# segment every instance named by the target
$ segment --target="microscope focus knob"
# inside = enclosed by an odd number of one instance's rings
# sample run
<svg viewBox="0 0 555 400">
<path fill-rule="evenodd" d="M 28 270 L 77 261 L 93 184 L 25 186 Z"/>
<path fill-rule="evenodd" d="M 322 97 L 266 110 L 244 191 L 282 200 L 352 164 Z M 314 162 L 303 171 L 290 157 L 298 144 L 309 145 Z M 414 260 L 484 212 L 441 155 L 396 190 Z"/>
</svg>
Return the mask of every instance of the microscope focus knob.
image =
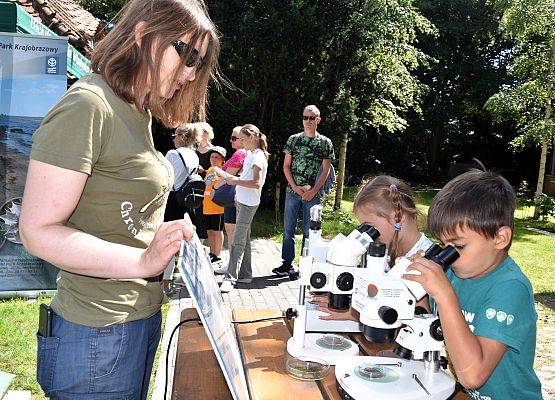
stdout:
<svg viewBox="0 0 555 400">
<path fill-rule="evenodd" d="M 336 285 L 339 290 L 344 291 L 349 291 L 353 289 L 354 280 L 354 276 L 350 273 L 346 272 L 342 272 L 344 273 L 339 274 L 336 281 Z"/>
<path fill-rule="evenodd" d="M 386 323 L 387 324 L 392 324 L 396 322 L 398 318 L 398 312 L 393 308 L 386 306 L 381 306 L 378 311 L 378 315 L 382 321 Z"/>
<path fill-rule="evenodd" d="M 321 272 L 314 272 L 310 278 L 310 285 L 315 288 L 319 289 L 323 288 L 326 284 L 327 280 L 325 274 Z"/>
<path fill-rule="evenodd" d="M 430 325 L 430 335 L 434 340 L 438 341 L 442 341 L 444 340 L 444 336 L 442 330 L 441 323 L 439 319 L 434 320 Z"/>
</svg>

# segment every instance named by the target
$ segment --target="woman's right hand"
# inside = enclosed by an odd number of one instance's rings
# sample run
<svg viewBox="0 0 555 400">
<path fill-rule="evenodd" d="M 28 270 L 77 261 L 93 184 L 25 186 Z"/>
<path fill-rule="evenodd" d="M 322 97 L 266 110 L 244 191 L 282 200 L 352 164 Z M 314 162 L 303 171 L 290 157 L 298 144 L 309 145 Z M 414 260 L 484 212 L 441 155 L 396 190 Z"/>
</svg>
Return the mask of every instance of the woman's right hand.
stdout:
<svg viewBox="0 0 555 400">
<path fill-rule="evenodd" d="M 148 277 L 157 276 L 164 271 L 166 267 L 175 254 L 179 252 L 182 240 L 191 241 L 195 232 L 195 227 L 182 219 L 163 223 L 158 230 L 149 246 L 143 252 L 140 259 L 140 276 Z"/>
</svg>

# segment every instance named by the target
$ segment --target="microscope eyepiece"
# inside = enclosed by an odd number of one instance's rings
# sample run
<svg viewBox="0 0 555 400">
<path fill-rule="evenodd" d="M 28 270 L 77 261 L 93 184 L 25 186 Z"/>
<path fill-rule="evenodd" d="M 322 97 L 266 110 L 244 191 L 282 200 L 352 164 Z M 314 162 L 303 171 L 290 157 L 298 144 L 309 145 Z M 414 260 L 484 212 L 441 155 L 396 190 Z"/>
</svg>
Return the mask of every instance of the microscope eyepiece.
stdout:
<svg viewBox="0 0 555 400">
<path fill-rule="evenodd" d="M 355 229 L 357 230 L 361 233 L 365 233 L 366 232 L 370 229 L 372 228 L 372 226 L 367 224 L 361 224 Z"/>
<path fill-rule="evenodd" d="M 434 257 L 438 255 L 443 249 L 441 246 L 435 243 L 434 243 L 427 249 L 424 256 L 425 258 L 430 260 Z"/>
<path fill-rule="evenodd" d="M 377 229 L 370 225 L 366 224 L 360 224 L 356 229 L 360 234 L 366 233 L 372 240 L 376 240 L 380 235 L 380 233 Z"/>
<path fill-rule="evenodd" d="M 386 246 L 384 243 L 377 241 L 373 241 L 375 242 L 370 243 L 368 247 L 367 254 L 368 256 L 377 257 L 384 257 L 386 253 Z"/>
<path fill-rule="evenodd" d="M 442 266 L 443 270 L 447 268 L 455 261 L 461 256 L 453 246 L 449 245 L 444 248 L 443 250 L 433 257 L 432 256 L 431 260 Z"/>
<path fill-rule="evenodd" d="M 380 235 L 380 233 L 376 228 L 372 227 L 366 232 L 370 238 L 375 241 Z"/>
</svg>

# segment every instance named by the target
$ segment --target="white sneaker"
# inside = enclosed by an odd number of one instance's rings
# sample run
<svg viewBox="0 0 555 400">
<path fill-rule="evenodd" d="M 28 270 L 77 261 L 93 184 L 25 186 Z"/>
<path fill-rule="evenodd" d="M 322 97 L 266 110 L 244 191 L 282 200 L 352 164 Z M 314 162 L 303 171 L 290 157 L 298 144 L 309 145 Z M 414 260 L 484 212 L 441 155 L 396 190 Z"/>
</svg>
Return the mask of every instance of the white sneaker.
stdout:
<svg viewBox="0 0 555 400">
<path fill-rule="evenodd" d="M 227 274 L 227 267 L 221 267 L 219 268 L 213 270 L 213 271 L 215 275 L 223 275 Z"/>
<path fill-rule="evenodd" d="M 224 279 L 220 287 L 221 294 L 222 293 L 227 293 L 234 289 L 234 285 L 232 281 L 228 279 Z"/>
<path fill-rule="evenodd" d="M 236 282 L 239 283 L 243 283 L 247 284 L 252 283 L 253 279 L 254 278 L 238 278 Z"/>
</svg>

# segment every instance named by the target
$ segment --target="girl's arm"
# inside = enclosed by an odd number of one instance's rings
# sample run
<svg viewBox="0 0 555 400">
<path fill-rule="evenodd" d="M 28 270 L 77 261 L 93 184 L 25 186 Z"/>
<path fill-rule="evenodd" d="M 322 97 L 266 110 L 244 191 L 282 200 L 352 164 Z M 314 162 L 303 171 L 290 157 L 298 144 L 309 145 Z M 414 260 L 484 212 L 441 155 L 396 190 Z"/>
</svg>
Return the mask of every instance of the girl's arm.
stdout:
<svg viewBox="0 0 555 400">
<path fill-rule="evenodd" d="M 472 389 L 482 386 L 491 375 L 507 349 L 506 345 L 498 341 L 473 334 L 463 316 L 457 296 L 440 266 L 422 257 L 416 257 L 414 263 L 407 270 L 418 270 L 422 275 L 415 275 L 407 274 L 403 275 L 403 279 L 419 282 L 434 299 L 440 315 L 442 329 L 450 359 L 453 364 L 458 380 L 465 388 Z"/>
<path fill-rule="evenodd" d="M 85 173 L 69 170 L 31 159 L 29 164 L 19 226 L 21 238 L 27 250 L 34 255 L 47 261 L 67 271 L 79 274 L 104 278 L 141 278 L 155 276 L 161 273 L 171 259 L 180 249 L 181 239 L 190 240 L 194 230 L 182 220 L 174 221 L 162 224 L 149 247 L 145 249 L 137 248 L 109 242 L 65 225 L 78 204 L 88 177 Z"/>
<path fill-rule="evenodd" d="M 260 174 L 261 168 L 253 164 L 253 180 L 242 180 L 235 177 L 226 179 L 226 183 L 245 187 L 249 188 L 258 189 L 262 187 L 261 176 Z"/>
</svg>

